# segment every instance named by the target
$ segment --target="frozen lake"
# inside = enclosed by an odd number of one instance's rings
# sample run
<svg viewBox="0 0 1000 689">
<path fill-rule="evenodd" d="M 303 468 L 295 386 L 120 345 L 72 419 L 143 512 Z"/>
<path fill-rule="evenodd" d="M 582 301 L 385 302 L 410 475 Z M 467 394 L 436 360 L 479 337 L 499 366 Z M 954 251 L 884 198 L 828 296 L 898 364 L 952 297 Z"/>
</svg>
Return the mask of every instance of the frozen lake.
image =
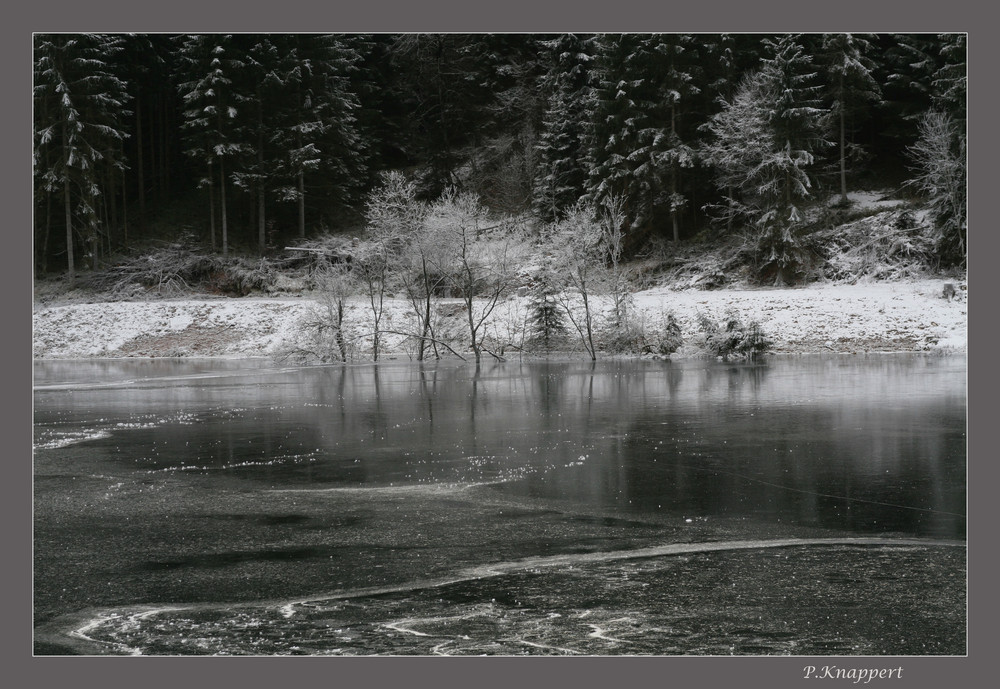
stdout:
<svg viewBox="0 0 1000 689">
<path fill-rule="evenodd" d="M 36 653 L 277 654 L 963 654 L 965 649 L 966 358 L 890 355 L 775 359 L 758 365 L 711 362 L 556 362 L 460 364 L 285 368 L 248 360 L 52 361 L 35 363 L 35 585 Z"/>
</svg>

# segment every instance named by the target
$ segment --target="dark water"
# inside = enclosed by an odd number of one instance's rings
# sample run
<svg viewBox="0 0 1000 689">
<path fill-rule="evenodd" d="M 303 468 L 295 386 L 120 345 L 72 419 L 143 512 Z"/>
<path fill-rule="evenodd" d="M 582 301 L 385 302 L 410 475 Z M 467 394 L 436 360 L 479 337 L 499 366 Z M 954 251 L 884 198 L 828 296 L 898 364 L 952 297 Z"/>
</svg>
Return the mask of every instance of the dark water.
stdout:
<svg viewBox="0 0 1000 689">
<path fill-rule="evenodd" d="M 889 356 L 858 358 L 802 358 L 738 365 L 704 362 L 503 363 L 474 367 L 454 364 L 261 369 L 255 362 L 183 361 L 37 362 L 35 369 L 35 609 L 40 626 L 87 609 L 112 620 L 83 634 L 119 652 L 174 653 L 301 652 L 390 653 L 473 652 L 662 653 L 821 653 L 825 642 L 795 633 L 705 631 L 713 613 L 671 612 L 655 597 L 626 612 L 607 592 L 625 587 L 614 565 L 568 566 L 543 575 L 507 572 L 488 585 L 445 581 L 461 570 L 530 558 L 576 557 L 672 543 L 835 537 L 965 539 L 966 361 L 960 357 Z M 268 611 L 242 612 L 300 640 L 252 644 L 229 604 L 275 601 Z M 355 600 L 351 613 L 285 614 L 293 598 L 332 593 Z M 398 629 L 399 604 L 419 611 L 419 619 L 451 619 L 446 633 Z M 148 617 L 113 612 L 131 605 L 201 605 L 194 621 L 158 612 Z M 651 560 L 636 591 L 661 590 L 680 562 Z M 866 636 L 829 652 L 898 652 L 899 646 Z M 774 561 L 758 554 L 740 582 L 781 576 Z M 587 627 L 620 618 L 630 620 L 616 645 Z M 863 572 L 883 551 L 855 551 L 856 581 L 883 587 Z M 505 616 L 521 609 L 523 628 L 500 634 L 498 605 Z M 738 556 L 705 554 L 695 579 Z M 675 636 L 639 636 L 675 613 Z M 526 609 L 515 600 L 552 587 L 562 592 Z M 949 638 L 925 648 L 926 653 L 955 652 L 965 641 Z M 946 587 L 952 612 L 963 603 L 964 583 Z M 792 557 L 800 568 L 823 568 L 811 550 Z M 943 589 L 941 581 L 927 580 L 898 595 Z M 327 622 L 339 624 L 348 640 L 315 632 Z M 575 632 L 545 621 L 571 619 L 582 614 Z M 933 548 L 909 556 L 924 561 L 938 561 Z M 706 604 L 721 605 L 704 583 Z"/>
</svg>

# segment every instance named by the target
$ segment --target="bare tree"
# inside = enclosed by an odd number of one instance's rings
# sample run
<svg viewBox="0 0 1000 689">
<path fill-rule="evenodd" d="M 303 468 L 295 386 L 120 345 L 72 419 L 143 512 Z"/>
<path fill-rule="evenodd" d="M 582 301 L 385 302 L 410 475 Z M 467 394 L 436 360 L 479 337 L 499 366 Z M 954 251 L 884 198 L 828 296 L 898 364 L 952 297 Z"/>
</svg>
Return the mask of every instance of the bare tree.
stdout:
<svg viewBox="0 0 1000 689">
<path fill-rule="evenodd" d="M 428 228 L 447 250 L 436 258 L 438 272 L 444 276 L 451 292 L 462 299 L 471 340 L 471 346 L 477 363 L 481 361 L 485 332 L 482 327 L 502 299 L 513 288 L 518 254 L 518 231 L 510 222 L 484 228 L 487 218 L 486 213 L 474 195 L 447 190 L 432 207 L 427 218 Z"/>
<path fill-rule="evenodd" d="M 629 327 L 629 311 L 633 301 L 629 285 L 629 272 L 622 262 L 625 233 L 624 228 L 627 221 L 625 197 L 613 194 L 606 198 L 600 213 L 600 225 L 601 237 L 608 269 L 607 276 L 608 292 L 612 298 L 613 312 L 616 327 L 624 329 Z"/>
<path fill-rule="evenodd" d="M 371 224 L 386 227 L 386 231 L 394 232 L 398 240 L 394 247 L 394 272 L 398 277 L 409 301 L 417 326 L 412 336 L 416 341 L 416 357 L 419 362 L 425 360 L 429 344 L 433 349 L 435 358 L 439 358 L 438 343 L 433 331 L 433 301 L 444 280 L 443 276 L 433 269 L 435 257 L 443 251 L 441 234 L 430 231 L 425 222 L 428 211 L 427 205 L 416 198 L 417 191 L 415 183 L 406 179 L 401 173 L 395 171 L 384 174 L 382 187 L 370 197 L 369 215 Z"/>
<path fill-rule="evenodd" d="M 939 242 L 943 256 L 962 264 L 966 259 L 967 218 L 966 213 L 967 194 L 966 137 L 959 124 L 948 115 L 938 111 L 928 111 L 920 121 L 920 138 L 908 151 L 915 164 L 916 177 L 908 182 L 929 199 L 941 236 Z"/>
<path fill-rule="evenodd" d="M 596 360 L 596 348 L 594 343 L 593 326 L 594 315 L 591 300 L 591 292 L 602 280 L 604 267 L 600 257 L 601 229 L 593 207 L 578 203 L 566 212 L 564 217 L 551 226 L 549 238 L 554 245 L 556 268 L 562 277 L 564 288 L 555 294 L 555 299 L 565 311 L 570 321 L 580 337 L 583 345 L 592 360 Z M 582 314 L 577 310 L 574 293 L 579 295 L 582 305 Z"/>
</svg>

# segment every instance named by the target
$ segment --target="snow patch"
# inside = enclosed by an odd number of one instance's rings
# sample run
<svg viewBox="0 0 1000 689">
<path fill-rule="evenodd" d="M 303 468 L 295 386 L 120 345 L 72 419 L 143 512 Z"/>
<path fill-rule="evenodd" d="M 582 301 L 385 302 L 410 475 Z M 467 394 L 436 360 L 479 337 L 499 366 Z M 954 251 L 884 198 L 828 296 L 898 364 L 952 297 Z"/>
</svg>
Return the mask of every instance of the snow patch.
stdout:
<svg viewBox="0 0 1000 689">
<path fill-rule="evenodd" d="M 634 293 L 635 315 L 649 324 L 672 312 L 680 326 L 684 344 L 674 357 L 700 355 L 698 314 L 719 320 L 731 308 L 745 321 L 758 320 L 778 353 L 910 351 L 965 351 L 967 347 L 967 300 L 964 283 L 956 283 L 956 298 L 943 298 L 944 279 L 929 279 L 904 282 L 874 282 L 851 284 L 820 283 L 794 288 L 705 290 L 658 287 Z M 311 299 L 242 298 L 38 306 L 33 313 L 33 350 L 36 358 L 145 357 L 275 357 L 304 340 L 307 318 L 321 307 Z M 483 328 L 508 341 L 524 328 L 525 297 L 512 297 Z M 351 305 L 351 316 L 359 361 L 370 356 L 364 345 L 366 306 L 360 301 Z M 409 320 L 409 304 L 404 300 L 387 300 L 385 322 L 401 330 Z M 388 359 L 409 356 L 405 336 L 385 335 L 383 357 Z M 592 297 L 592 302 L 600 309 L 609 310 L 608 298 Z M 467 346 L 457 345 L 457 351 L 467 351 Z M 452 305 L 443 300 L 442 311 Z"/>
</svg>

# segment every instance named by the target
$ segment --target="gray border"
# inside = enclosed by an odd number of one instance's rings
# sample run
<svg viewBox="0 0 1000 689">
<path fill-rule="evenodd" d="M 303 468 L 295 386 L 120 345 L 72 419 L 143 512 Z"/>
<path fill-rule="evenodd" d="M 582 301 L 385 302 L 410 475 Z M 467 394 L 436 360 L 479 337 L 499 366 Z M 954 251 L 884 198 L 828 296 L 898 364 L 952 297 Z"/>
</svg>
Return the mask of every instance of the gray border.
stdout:
<svg viewBox="0 0 1000 689">
<path fill-rule="evenodd" d="M 247 687 L 388 685 L 509 687 L 512 683 L 606 687 L 625 681 L 651 685 L 710 686 L 741 685 L 779 687 L 800 685 L 803 665 L 904 667 L 903 679 L 893 683 L 907 687 L 978 686 L 977 677 L 988 673 L 989 612 L 998 606 L 983 584 L 996 569 L 995 552 L 976 545 L 992 542 L 987 529 L 996 509 L 980 487 L 996 485 L 996 467 L 983 435 L 970 433 L 969 504 L 974 518 L 970 520 L 970 632 L 967 658 L 874 658 L 870 659 L 740 658 L 426 659 L 383 658 L 333 659 L 59 658 L 31 657 L 31 484 L 30 319 L 31 286 L 30 177 L 24 173 L 30 161 L 30 138 L 30 31 L 381 31 L 734 31 L 962 31 L 970 33 L 970 79 L 990 83 L 990 11 L 965 0 L 937 3 L 921 0 L 893 3 L 854 0 L 808 5 L 800 0 L 696 3 L 650 6 L 649 0 L 629 0 L 588 5 L 520 0 L 474 6 L 466 0 L 444 0 L 406 4 L 402 1 L 342 4 L 295 0 L 265 3 L 254 0 L 216 6 L 194 0 L 170 0 L 156 6 L 140 6 L 132 0 L 79 3 L 51 0 L 33 6 L 9 9 L 2 51 L 6 90 L 15 94 L 15 108 L 4 110 L 6 147 L 3 170 L 7 203 L 4 218 L 8 251 L 2 276 L 8 319 L 16 319 L 15 332 L 3 340 L 5 376 L 9 391 L 3 399 L 2 430 L 16 450 L 5 455 L 4 542 L 15 552 L 14 565 L 3 568 L 6 601 L 2 637 L 5 676 L 14 673 L 16 686 L 129 686 L 174 687 L 186 681 L 198 687 L 224 683 Z M 995 97 L 988 87 L 970 97 L 972 149 L 971 218 L 988 224 L 981 199 L 990 197 L 984 162 L 995 147 L 995 134 L 980 124 L 980 113 L 994 111 Z M 985 295 L 994 288 L 992 276 L 980 272 L 978 256 L 995 256 L 996 236 L 986 231 L 972 234 L 972 284 Z M 989 362 L 976 362 L 976 380 L 970 380 L 969 428 L 980 429 L 988 421 L 984 391 Z M 997 326 L 970 322 L 970 358 L 980 343 L 996 342 L 1000 334 L 986 330 Z"/>
</svg>

